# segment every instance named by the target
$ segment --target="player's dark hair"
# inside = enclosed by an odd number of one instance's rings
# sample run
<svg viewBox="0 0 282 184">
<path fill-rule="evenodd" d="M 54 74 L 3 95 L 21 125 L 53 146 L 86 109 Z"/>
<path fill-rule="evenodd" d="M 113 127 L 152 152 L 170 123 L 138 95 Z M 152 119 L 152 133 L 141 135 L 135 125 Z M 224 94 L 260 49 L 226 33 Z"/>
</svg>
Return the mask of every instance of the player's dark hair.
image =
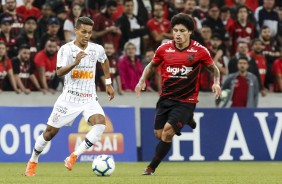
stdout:
<svg viewBox="0 0 282 184">
<path fill-rule="evenodd" d="M 106 7 L 117 7 L 118 4 L 117 3 L 115 0 L 108 0 L 106 3 Z"/>
<path fill-rule="evenodd" d="M 183 25 L 190 31 L 193 31 L 194 29 L 194 22 L 192 17 L 188 15 L 183 13 L 179 13 L 179 14 L 174 15 L 171 20 L 171 28 L 172 28 L 176 25 L 182 24 Z"/>
<path fill-rule="evenodd" d="M 239 11 L 242 9 L 246 9 L 247 10 L 247 14 L 249 14 L 249 8 L 248 7 L 244 5 L 241 5 L 237 7 L 236 11 L 236 15 L 238 15 Z"/>
<path fill-rule="evenodd" d="M 94 21 L 93 21 L 88 17 L 79 17 L 75 25 L 75 28 L 78 29 L 79 29 L 82 24 L 85 25 L 93 26 L 94 25 Z"/>
</svg>

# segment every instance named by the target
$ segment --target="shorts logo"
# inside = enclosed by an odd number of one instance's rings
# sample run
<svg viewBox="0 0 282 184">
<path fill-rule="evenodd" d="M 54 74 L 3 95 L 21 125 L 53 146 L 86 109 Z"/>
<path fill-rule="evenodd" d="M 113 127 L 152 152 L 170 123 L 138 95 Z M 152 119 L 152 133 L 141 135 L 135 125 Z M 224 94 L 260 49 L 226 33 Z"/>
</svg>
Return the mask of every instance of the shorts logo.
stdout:
<svg viewBox="0 0 282 184">
<path fill-rule="evenodd" d="M 181 122 L 179 122 L 175 125 L 179 128 L 183 128 L 181 127 L 183 126 Z"/>
<path fill-rule="evenodd" d="M 51 118 L 54 123 L 57 123 L 59 120 L 60 115 L 56 113 L 54 113 L 52 117 L 53 118 Z"/>
<path fill-rule="evenodd" d="M 57 106 L 55 110 L 60 113 L 65 114 L 67 113 L 68 108 L 61 106 Z"/>
<path fill-rule="evenodd" d="M 76 69 L 72 70 L 72 78 L 79 79 L 92 79 L 94 78 L 94 74 L 93 71 L 81 70 L 74 70 Z"/>
</svg>

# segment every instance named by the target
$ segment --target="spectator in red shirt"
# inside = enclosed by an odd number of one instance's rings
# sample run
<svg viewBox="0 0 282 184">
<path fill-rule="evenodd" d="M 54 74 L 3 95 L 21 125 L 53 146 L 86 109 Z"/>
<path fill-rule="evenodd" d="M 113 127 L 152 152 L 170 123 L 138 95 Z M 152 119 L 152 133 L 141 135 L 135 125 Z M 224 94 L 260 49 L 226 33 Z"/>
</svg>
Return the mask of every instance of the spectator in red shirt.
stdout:
<svg viewBox="0 0 282 184">
<path fill-rule="evenodd" d="M 93 29 L 92 39 L 96 39 L 96 43 L 103 45 L 106 42 L 113 42 L 115 51 L 117 52 L 119 48 L 119 42 L 121 35 L 121 31 L 116 25 L 115 27 L 115 22 L 112 18 L 112 14 L 117 11 L 116 10 L 117 6 L 117 2 L 113 0 L 108 0 L 110 1 L 107 1 L 105 9 L 100 13 L 95 16 L 94 20 L 95 24 Z"/>
<path fill-rule="evenodd" d="M 275 60 L 279 58 L 281 53 L 279 52 L 279 48 L 278 44 L 277 39 L 273 39 L 275 38 L 271 36 L 271 31 L 269 27 L 265 26 L 263 26 L 260 31 L 260 38 L 262 42 L 264 47 L 263 51 L 263 55 L 265 56 L 267 63 L 267 69 L 265 81 L 265 86 L 271 91 L 273 90 L 273 86 L 274 78 L 272 71 L 272 66 Z"/>
<path fill-rule="evenodd" d="M 37 76 L 38 80 L 40 83 L 44 92 L 49 92 L 53 94 L 55 93 L 55 91 L 59 84 L 59 79 L 56 75 L 56 69 L 57 55 L 58 47 L 57 40 L 51 38 L 47 40 L 47 41 L 44 49 L 37 53 L 34 59 L 35 66 L 37 70 Z"/>
<path fill-rule="evenodd" d="M 5 0 L 6 2 L 6 7 L 4 13 L 3 12 L 0 16 L 2 20 L 3 17 L 11 17 L 13 21 L 12 24 L 12 28 L 11 33 L 12 31 L 12 36 L 16 37 L 22 29 L 23 27 L 23 17 L 19 14 L 16 11 L 17 3 L 16 5 L 16 0 Z"/>
<path fill-rule="evenodd" d="M 3 17 L 0 23 L 1 24 L 0 26 L 1 30 L 0 35 L 0 40 L 1 40 L 6 44 L 7 48 L 7 54 L 9 58 L 13 57 L 18 54 L 17 53 L 16 37 L 13 36 L 11 32 L 11 27 L 12 21 L 13 21 L 11 17 Z"/>
<path fill-rule="evenodd" d="M 255 28 L 253 24 L 254 23 L 249 22 L 248 19 L 248 8 L 244 5 L 237 7 L 237 20 L 230 26 L 228 31 L 231 41 L 232 45 L 231 46 L 231 54 L 232 56 L 236 53 L 237 45 L 240 42 L 244 42 L 250 45 L 252 39 L 254 38 L 255 34 Z"/>
<path fill-rule="evenodd" d="M 16 12 L 21 15 L 23 16 L 24 20 L 28 17 L 30 16 L 34 16 L 38 19 L 40 18 L 41 14 L 40 10 L 32 5 L 34 1 L 35 0 L 24 0 L 24 5 L 22 5 L 16 8 Z"/>
<path fill-rule="evenodd" d="M 20 46 L 19 53 L 17 57 L 12 58 L 14 76 L 18 87 L 26 94 L 28 94 L 33 90 L 41 90 L 41 88 L 37 79 L 35 76 L 34 71 L 35 73 L 35 68 L 33 60 L 31 60 L 31 54 L 30 47 L 26 44 L 24 44 Z"/>
<path fill-rule="evenodd" d="M 249 52 L 249 55 L 253 58 L 254 58 L 258 67 L 259 72 L 261 80 L 262 86 L 264 89 L 265 75 L 266 77 L 267 66 L 267 62 L 265 56 L 264 57 L 262 50 L 263 52 L 263 45 L 261 40 L 259 39 L 254 39 L 251 44 L 251 52 Z"/>
<path fill-rule="evenodd" d="M 7 90 L 7 83 L 11 84 L 12 88 L 16 93 L 20 93 L 20 91 L 17 87 L 13 72 L 12 64 L 10 59 L 7 57 L 6 50 L 6 46 L 4 42 L 2 41 L 0 41 L 0 92 L 4 91 L 2 90 Z"/>
<path fill-rule="evenodd" d="M 124 55 L 119 59 L 118 64 L 118 69 L 119 69 L 122 86 L 122 90 L 129 92 L 134 92 L 135 87 L 137 84 L 141 76 L 143 71 L 143 67 L 141 62 L 140 59 L 137 58 L 136 53 L 136 47 L 133 43 L 129 42 L 127 42 L 124 46 Z M 148 87 L 148 82 L 147 84 L 148 90 L 151 91 L 152 91 L 150 87 Z"/>
<path fill-rule="evenodd" d="M 171 31 L 170 22 L 169 20 L 164 18 L 164 10 L 162 4 L 158 3 L 155 3 L 153 12 L 154 18 L 152 18 L 147 22 L 147 26 L 149 29 L 151 43 L 149 44 L 152 45 L 153 49 L 155 49 L 160 45 L 163 40 L 168 39 L 172 39 L 172 33 L 169 31 Z"/>
<path fill-rule="evenodd" d="M 275 77 L 274 88 L 274 92 L 282 92 L 282 57 L 276 60 L 275 61 L 273 64 L 272 69 L 272 71 Z"/>
</svg>

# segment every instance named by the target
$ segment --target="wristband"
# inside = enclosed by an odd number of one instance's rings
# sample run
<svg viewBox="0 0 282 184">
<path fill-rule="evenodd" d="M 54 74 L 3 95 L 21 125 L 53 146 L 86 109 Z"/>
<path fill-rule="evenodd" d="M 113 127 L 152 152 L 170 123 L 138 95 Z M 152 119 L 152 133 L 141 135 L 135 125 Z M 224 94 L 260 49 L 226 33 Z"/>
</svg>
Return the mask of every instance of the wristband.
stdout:
<svg viewBox="0 0 282 184">
<path fill-rule="evenodd" d="M 107 85 L 111 85 L 112 83 L 111 78 L 107 78 L 109 79 L 105 79 L 105 84 Z"/>
</svg>

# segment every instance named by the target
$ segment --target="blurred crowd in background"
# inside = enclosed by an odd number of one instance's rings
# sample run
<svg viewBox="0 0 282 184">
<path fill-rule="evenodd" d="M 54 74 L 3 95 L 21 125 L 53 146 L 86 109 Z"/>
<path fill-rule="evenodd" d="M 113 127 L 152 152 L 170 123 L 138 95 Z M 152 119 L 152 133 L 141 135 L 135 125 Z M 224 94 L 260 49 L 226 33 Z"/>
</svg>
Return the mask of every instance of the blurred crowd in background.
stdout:
<svg viewBox="0 0 282 184">
<path fill-rule="evenodd" d="M 237 63 L 239 58 L 243 56 L 247 58 L 249 65 L 248 70 L 256 76 L 259 83 L 259 91 L 264 97 L 270 92 L 282 92 L 282 0 L 266 0 L 110 0 L 106 1 L 102 0 L 2 0 L 0 11 L 0 91 L 13 91 L 28 94 L 34 91 L 42 91 L 42 93 L 55 93 L 63 87 L 63 79 L 56 76 L 56 68 L 57 52 L 60 46 L 75 39 L 74 26 L 77 19 L 82 16 L 88 16 L 95 22 L 91 41 L 100 44 L 104 47 L 110 63 L 110 70 L 115 89 L 121 95 L 125 92 L 133 92 L 145 66 L 151 61 L 158 46 L 173 38 L 170 25 L 170 20 L 173 15 L 183 12 L 192 16 L 195 23 L 195 28 L 192 38 L 207 47 L 220 71 L 223 83 L 227 76 L 238 71 Z M 161 92 L 161 77 L 158 70 L 147 82 L 146 92 Z M 213 80 L 206 69 L 202 68 L 200 79 L 200 91 L 210 91 Z M 97 91 L 105 90 L 104 78 L 101 67 L 97 65 L 96 77 Z"/>
</svg>

